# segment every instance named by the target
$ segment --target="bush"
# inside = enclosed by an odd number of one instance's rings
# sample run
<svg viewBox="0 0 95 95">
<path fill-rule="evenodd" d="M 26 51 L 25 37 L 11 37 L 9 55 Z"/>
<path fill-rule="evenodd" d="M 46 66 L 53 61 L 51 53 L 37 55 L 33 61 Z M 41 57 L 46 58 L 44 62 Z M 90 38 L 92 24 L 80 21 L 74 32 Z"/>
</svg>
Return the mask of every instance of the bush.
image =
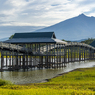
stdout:
<svg viewBox="0 0 95 95">
<path fill-rule="evenodd" d="M 9 81 L 0 79 L 0 86 L 7 85 L 13 84 Z"/>
</svg>

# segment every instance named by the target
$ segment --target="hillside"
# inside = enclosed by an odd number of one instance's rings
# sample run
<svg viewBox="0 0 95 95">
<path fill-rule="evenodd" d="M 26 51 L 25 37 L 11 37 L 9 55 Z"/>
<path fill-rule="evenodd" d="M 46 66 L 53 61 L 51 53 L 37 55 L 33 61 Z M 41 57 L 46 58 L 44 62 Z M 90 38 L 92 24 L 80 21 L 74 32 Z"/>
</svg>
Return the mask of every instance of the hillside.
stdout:
<svg viewBox="0 0 95 95">
<path fill-rule="evenodd" d="M 35 32 L 43 32 L 54 31 L 58 39 L 73 40 L 78 40 L 82 39 L 91 38 L 91 37 L 94 38 L 95 36 L 95 17 L 90 17 L 86 16 L 83 14 L 80 15 L 75 17 L 74 17 L 70 19 L 68 19 L 66 20 L 51 26 L 41 29 L 40 29 Z"/>
</svg>

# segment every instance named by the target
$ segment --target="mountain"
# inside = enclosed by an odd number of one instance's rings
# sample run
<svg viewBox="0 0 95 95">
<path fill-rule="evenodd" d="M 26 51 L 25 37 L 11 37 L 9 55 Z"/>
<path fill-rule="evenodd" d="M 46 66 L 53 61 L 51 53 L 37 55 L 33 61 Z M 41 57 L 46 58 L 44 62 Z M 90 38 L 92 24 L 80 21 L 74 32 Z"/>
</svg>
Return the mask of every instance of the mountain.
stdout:
<svg viewBox="0 0 95 95">
<path fill-rule="evenodd" d="M 4 38 L 9 37 L 15 33 L 24 32 L 32 32 L 39 29 L 44 28 L 44 26 L 0 26 L 0 39 Z"/>
<path fill-rule="evenodd" d="M 71 42 L 81 42 L 86 40 L 88 39 L 80 39 L 82 40 L 77 40 Z"/>
<path fill-rule="evenodd" d="M 85 39 L 93 37 L 94 39 L 95 37 L 95 17 L 89 17 L 83 14 L 81 14 L 77 16 L 66 20 L 51 26 L 44 28 L 40 29 L 34 32 L 45 32 L 54 31 L 56 36 L 57 36 L 58 39 L 73 40 Z"/>
<path fill-rule="evenodd" d="M 4 38 L 0 39 L 0 42 L 5 41 L 9 39 L 9 37 Z"/>
</svg>

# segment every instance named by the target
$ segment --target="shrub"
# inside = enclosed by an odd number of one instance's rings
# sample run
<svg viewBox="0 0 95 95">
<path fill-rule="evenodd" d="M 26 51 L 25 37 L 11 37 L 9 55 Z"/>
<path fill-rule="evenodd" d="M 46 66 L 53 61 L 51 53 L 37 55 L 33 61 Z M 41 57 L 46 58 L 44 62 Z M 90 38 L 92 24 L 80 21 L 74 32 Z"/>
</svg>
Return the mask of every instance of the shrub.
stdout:
<svg viewBox="0 0 95 95">
<path fill-rule="evenodd" d="M 7 85 L 13 84 L 9 81 L 0 79 L 0 86 Z"/>
</svg>

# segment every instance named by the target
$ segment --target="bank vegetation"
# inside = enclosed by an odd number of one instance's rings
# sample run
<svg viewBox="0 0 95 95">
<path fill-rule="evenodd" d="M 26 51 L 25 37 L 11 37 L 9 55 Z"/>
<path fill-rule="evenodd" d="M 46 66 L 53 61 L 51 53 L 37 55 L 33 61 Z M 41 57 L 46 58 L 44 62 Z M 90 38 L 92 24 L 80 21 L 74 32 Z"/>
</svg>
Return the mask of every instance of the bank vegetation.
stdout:
<svg viewBox="0 0 95 95">
<path fill-rule="evenodd" d="M 48 82 L 43 83 L 23 84 L 25 85 L 15 85 L 10 82 L 7 81 L 7 82 L 3 80 L 0 80 L 0 95 L 95 95 L 95 67 L 92 68 L 80 69 L 78 69 L 74 70 L 68 73 L 62 74 L 54 78 L 50 79 L 48 79 Z M 3 81 L 3 85 L 2 83 Z"/>
</svg>

